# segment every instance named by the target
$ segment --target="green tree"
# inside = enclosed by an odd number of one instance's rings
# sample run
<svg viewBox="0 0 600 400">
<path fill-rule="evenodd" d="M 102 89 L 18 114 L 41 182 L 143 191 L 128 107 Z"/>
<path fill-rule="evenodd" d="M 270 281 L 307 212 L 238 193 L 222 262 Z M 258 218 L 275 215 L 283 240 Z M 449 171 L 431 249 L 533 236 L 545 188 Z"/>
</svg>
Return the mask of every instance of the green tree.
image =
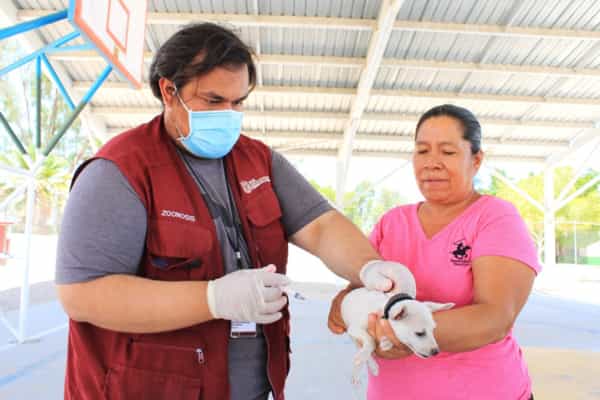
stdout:
<svg viewBox="0 0 600 400">
<path fill-rule="evenodd" d="M 493 177 L 488 193 L 510 201 L 516 206 L 523 217 L 540 248 L 543 240 L 543 213 L 529 202 L 497 178 Z M 599 189 L 600 183 L 591 187 L 575 199 L 556 212 L 556 221 L 582 221 L 596 223 L 600 223 L 600 194 Z M 557 259 L 567 261 L 572 261 L 573 237 L 572 224 L 562 224 L 558 223 L 556 232 L 557 246 Z M 543 204 L 544 182 L 544 174 L 531 174 L 515 183 L 519 187 L 540 203 Z M 577 234 L 578 247 L 585 247 L 600 239 L 597 228 L 590 225 L 579 225 Z M 556 169 L 554 174 L 555 198 L 559 195 L 568 182 L 574 177 L 575 171 L 570 167 L 562 167 Z M 596 171 L 589 171 L 577 179 L 569 193 L 573 193 L 598 175 Z"/>
<path fill-rule="evenodd" d="M 335 203 L 335 191 L 332 187 L 328 186 L 323 186 L 319 185 L 316 181 L 312 180 L 309 180 L 310 184 L 320 193 L 332 203 L 332 204 Z"/>
<path fill-rule="evenodd" d="M 34 215 L 35 232 L 43 232 L 54 231 L 58 222 L 60 213 L 64 206 L 70 180 L 71 170 L 68 159 L 52 154 L 47 157 L 36 171 L 35 178 L 35 185 L 36 199 Z M 16 150 L 11 151 L 0 155 L 0 164 L 28 170 L 37 162 L 39 155 L 30 144 L 28 154 L 24 155 Z M 11 176 L 6 178 L 0 186 L 0 199 L 7 196 L 26 182 L 24 178 L 19 176 Z M 26 200 L 24 195 L 23 198 L 14 204 L 13 210 L 24 217 Z"/>
<path fill-rule="evenodd" d="M 21 154 L 0 125 L 0 165 L 28 170 L 42 157 L 41 150 L 35 147 L 36 103 L 35 61 L 26 66 L 15 70 L 0 78 L 0 109 L 27 150 L 27 154 Z M 35 232 L 46 232 L 55 230 L 68 193 L 69 181 L 74 168 L 96 148 L 98 144 L 81 134 L 80 123 L 77 119 L 49 156 L 42 163 L 36 173 L 36 207 L 34 221 Z M 41 85 L 41 129 L 42 149 L 53 138 L 59 128 L 63 126 L 72 112 L 67 105 L 56 87 L 46 76 L 42 74 Z M 11 194 L 13 190 L 24 183 L 24 178 L 3 173 L 0 183 L 0 202 Z M 23 55 L 12 42 L 2 41 L 0 45 L 0 66 L 6 65 Z M 25 200 L 21 199 L 10 210 L 11 216 L 18 218 L 17 229 L 23 223 L 25 215 Z"/>
<path fill-rule="evenodd" d="M 371 181 L 363 181 L 357 185 L 353 191 L 346 192 L 344 196 L 344 208 L 343 213 L 356 225 L 365 233 L 369 234 L 374 225 L 385 212 L 393 207 L 403 203 L 403 199 L 398 192 L 392 191 L 384 188 L 379 190 Z M 335 203 L 335 190 L 330 186 L 322 186 L 314 181 L 309 182 L 325 197 L 332 203 Z"/>
</svg>

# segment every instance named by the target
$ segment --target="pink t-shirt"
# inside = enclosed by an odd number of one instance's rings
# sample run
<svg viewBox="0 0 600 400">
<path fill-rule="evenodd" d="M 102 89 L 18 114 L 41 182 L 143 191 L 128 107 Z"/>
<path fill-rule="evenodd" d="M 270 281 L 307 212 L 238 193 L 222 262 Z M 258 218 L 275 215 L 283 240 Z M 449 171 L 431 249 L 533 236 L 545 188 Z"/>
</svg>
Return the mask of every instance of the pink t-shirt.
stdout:
<svg viewBox="0 0 600 400">
<path fill-rule="evenodd" d="M 384 259 L 397 261 L 407 266 L 415 276 L 417 287 L 417 299 L 441 302 L 453 302 L 457 308 L 472 303 L 473 291 L 472 261 L 482 256 L 504 256 L 523 262 L 537 272 L 541 270 L 534 243 L 518 211 L 511 203 L 492 196 L 482 196 L 453 221 L 430 239 L 426 237 L 417 216 L 418 204 L 397 207 L 386 213 L 375 227 L 370 237 L 371 241 Z M 473 351 L 458 353 L 441 353 L 429 359 L 422 359 L 413 355 L 402 359 L 393 360 L 377 359 L 380 369 L 379 377 L 369 376 L 368 400 L 415 399 L 466 400 L 470 399 L 503 400 L 527 400 L 531 392 L 531 382 L 520 348 L 511 333 L 502 340 Z"/>
</svg>

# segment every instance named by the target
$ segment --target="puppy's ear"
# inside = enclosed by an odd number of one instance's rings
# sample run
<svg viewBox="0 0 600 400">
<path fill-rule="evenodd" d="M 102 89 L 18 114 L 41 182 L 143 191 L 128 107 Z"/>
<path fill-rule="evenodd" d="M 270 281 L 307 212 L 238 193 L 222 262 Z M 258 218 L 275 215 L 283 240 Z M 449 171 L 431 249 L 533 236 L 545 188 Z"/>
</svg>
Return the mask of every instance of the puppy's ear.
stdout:
<svg viewBox="0 0 600 400">
<path fill-rule="evenodd" d="M 390 319 L 393 320 L 397 321 L 403 319 L 406 315 L 405 305 L 397 304 L 390 309 Z"/>
<path fill-rule="evenodd" d="M 425 301 L 424 304 L 433 312 L 451 309 L 455 304 L 453 303 L 440 303 Z"/>
</svg>

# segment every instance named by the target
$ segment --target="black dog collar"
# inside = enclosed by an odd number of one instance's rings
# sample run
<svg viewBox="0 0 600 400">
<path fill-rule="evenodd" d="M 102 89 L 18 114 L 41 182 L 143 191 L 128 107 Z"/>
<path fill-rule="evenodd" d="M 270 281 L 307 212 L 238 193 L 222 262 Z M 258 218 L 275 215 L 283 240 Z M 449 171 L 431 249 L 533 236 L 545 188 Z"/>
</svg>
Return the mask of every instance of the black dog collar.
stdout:
<svg viewBox="0 0 600 400">
<path fill-rule="evenodd" d="M 398 293 L 389 298 L 384 308 L 383 319 L 389 319 L 389 312 L 392 306 L 399 302 L 406 300 L 413 300 L 415 299 L 411 296 L 405 293 Z"/>
</svg>

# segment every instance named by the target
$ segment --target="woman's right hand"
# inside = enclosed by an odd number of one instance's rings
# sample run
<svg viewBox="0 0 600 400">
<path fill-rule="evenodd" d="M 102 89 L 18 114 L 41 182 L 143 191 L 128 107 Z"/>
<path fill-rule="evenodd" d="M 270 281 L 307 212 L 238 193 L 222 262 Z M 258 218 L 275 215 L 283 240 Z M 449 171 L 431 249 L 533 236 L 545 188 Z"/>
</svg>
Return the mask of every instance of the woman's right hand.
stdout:
<svg viewBox="0 0 600 400">
<path fill-rule="evenodd" d="M 388 359 L 397 359 L 406 357 L 413 354 L 410 349 L 397 339 L 397 338 L 387 319 L 382 319 L 380 315 L 374 313 L 370 313 L 368 321 L 368 334 L 375 339 L 376 346 L 375 353 L 377 357 Z M 387 344 L 384 351 L 381 347 L 381 344 L 384 340 Z"/>
<path fill-rule="evenodd" d="M 329 314 L 328 321 L 328 326 L 331 332 L 335 334 L 342 334 L 346 332 L 346 327 L 341 314 L 341 305 L 345 296 L 354 288 L 348 287 L 338 293 L 332 301 Z"/>
</svg>

